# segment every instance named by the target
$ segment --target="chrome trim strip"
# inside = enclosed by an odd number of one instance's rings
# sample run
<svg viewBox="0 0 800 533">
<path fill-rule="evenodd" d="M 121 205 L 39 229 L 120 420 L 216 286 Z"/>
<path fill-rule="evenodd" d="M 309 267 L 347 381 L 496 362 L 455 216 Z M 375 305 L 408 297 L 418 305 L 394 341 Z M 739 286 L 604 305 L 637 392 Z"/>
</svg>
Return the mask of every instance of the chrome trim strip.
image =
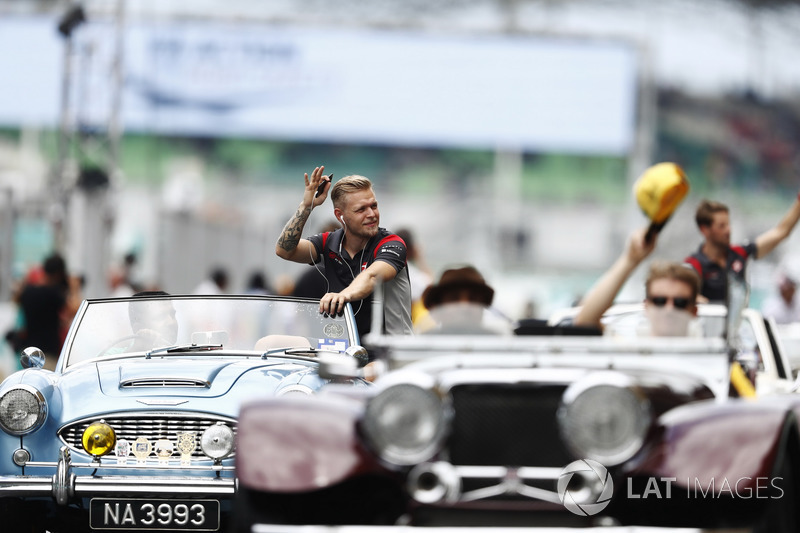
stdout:
<svg viewBox="0 0 800 533">
<path fill-rule="evenodd" d="M 68 489 L 70 496 L 86 497 L 93 496 L 122 496 L 130 494 L 149 494 L 155 496 L 172 496 L 184 494 L 199 494 L 222 497 L 235 495 L 238 488 L 236 479 L 176 477 L 164 478 L 114 477 L 73 476 L 69 479 L 72 486 Z M 54 476 L 34 476 L 0 476 L 0 497 L 29 497 L 54 495 Z"/>
<path fill-rule="evenodd" d="M 215 477 L 203 478 L 190 477 L 100 476 L 77 476 L 70 470 L 78 466 L 71 463 L 70 450 L 63 445 L 59 451 L 59 460 L 56 466 L 58 472 L 53 476 L 0 476 L 0 495 L 7 497 L 23 497 L 52 495 L 56 502 L 62 506 L 67 504 L 73 496 L 85 497 L 99 495 L 109 496 L 134 494 L 165 495 L 198 494 L 222 497 L 235 495 L 238 483 L 236 479 Z"/>
<path fill-rule="evenodd" d="M 152 461 L 145 464 L 137 464 L 135 458 L 129 458 L 129 463 L 124 464 L 91 462 L 93 463 L 71 463 L 71 468 L 103 469 L 126 470 L 124 469 L 141 470 L 178 470 L 185 471 L 189 470 L 202 471 L 235 471 L 236 466 L 208 465 L 181 465 L 177 463 L 169 464 L 165 465 L 157 463 L 155 458 L 151 458 Z M 59 463 L 53 462 L 42 462 L 31 461 L 23 465 L 27 468 L 42 467 L 57 468 Z"/>
<path fill-rule="evenodd" d="M 205 380 L 189 378 L 137 378 L 120 381 L 120 388 L 158 387 L 193 388 L 210 388 L 210 382 Z"/>
<path fill-rule="evenodd" d="M 511 472 L 516 471 L 516 476 L 521 479 L 548 479 L 557 480 L 564 468 L 552 467 L 521 467 L 516 469 L 500 466 L 453 466 L 461 478 L 506 478 Z"/>
</svg>

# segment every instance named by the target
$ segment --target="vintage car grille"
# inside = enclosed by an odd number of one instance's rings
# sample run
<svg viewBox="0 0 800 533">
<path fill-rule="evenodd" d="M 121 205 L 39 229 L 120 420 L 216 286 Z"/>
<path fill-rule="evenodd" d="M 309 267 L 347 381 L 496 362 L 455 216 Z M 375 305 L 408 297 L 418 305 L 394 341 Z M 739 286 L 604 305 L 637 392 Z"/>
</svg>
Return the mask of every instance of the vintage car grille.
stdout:
<svg viewBox="0 0 800 533">
<path fill-rule="evenodd" d="M 132 443 L 139 437 L 145 437 L 152 442 L 161 439 L 169 439 L 172 443 L 177 442 L 177 433 L 189 431 L 196 433 L 198 445 L 192 455 L 196 458 L 206 458 L 199 447 L 199 438 L 203 431 L 221 420 L 232 428 L 236 435 L 237 425 L 235 421 L 225 418 L 208 415 L 182 415 L 174 413 L 127 413 L 115 415 L 98 417 L 76 422 L 60 429 L 58 435 L 62 442 L 74 450 L 83 452 L 82 435 L 85 429 L 92 423 L 101 419 L 111 426 L 116 432 L 117 439 L 125 439 Z"/>
<path fill-rule="evenodd" d="M 503 383 L 456 384 L 451 390 L 454 410 L 454 418 L 448 448 L 450 463 L 457 465 L 562 467 L 576 459 L 569 455 L 559 436 L 556 414 L 565 385 L 557 384 Z"/>
</svg>

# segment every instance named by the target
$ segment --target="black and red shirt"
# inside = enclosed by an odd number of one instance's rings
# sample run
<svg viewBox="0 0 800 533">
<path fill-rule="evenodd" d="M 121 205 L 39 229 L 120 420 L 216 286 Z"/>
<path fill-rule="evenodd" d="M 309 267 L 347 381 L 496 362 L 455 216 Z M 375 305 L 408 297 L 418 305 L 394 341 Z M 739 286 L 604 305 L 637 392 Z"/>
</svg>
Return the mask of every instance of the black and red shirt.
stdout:
<svg viewBox="0 0 800 533">
<path fill-rule="evenodd" d="M 742 282 L 746 281 L 745 277 L 747 260 L 757 252 L 757 247 L 755 243 L 747 243 L 740 246 L 731 246 L 728 251 L 727 258 L 727 264 L 725 268 L 710 260 L 702 251 L 702 246 L 693 254 L 686 258 L 685 262 L 693 267 L 699 274 L 702 282 L 701 294 L 713 302 L 725 302 L 727 298 L 727 273 L 729 272 Z"/>
<path fill-rule="evenodd" d="M 379 228 L 378 233 L 368 241 L 364 249 L 351 258 L 342 244 L 344 229 L 312 235 L 308 240 L 315 246 L 318 256 L 318 260 L 323 262 L 328 292 L 340 292 L 350 285 L 357 275 L 368 267 L 375 261 L 383 261 L 393 266 L 398 274 L 391 280 L 383 284 L 384 312 L 384 332 L 388 334 L 410 334 L 413 330 L 411 319 L 411 296 L 410 283 L 406 263 L 407 249 L 404 241 L 398 236 L 383 228 Z M 370 331 L 372 316 L 372 294 L 362 300 L 351 302 L 356 318 L 359 334 L 363 336 Z"/>
</svg>

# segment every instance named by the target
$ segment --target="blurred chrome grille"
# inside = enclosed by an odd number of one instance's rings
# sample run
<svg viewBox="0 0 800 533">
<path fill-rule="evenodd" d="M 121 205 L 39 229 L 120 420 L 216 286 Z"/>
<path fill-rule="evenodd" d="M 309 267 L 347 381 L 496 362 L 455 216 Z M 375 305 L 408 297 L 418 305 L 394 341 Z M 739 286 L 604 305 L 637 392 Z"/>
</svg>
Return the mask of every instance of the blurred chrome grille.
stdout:
<svg viewBox="0 0 800 533">
<path fill-rule="evenodd" d="M 62 442 L 74 450 L 83 452 L 82 437 L 84 431 L 92 423 L 102 419 L 115 430 L 117 439 L 125 439 L 132 443 L 139 437 L 145 437 L 152 443 L 159 439 L 169 439 L 173 444 L 177 442 L 177 434 L 181 432 L 194 432 L 196 436 L 196 441 L 198 445 L 192 455 L 196 458 L 206 458 L 199 447 L 199 439 L 204 430 L 220 421 L 226 424 L 233 429 L 235 435 L 237 431 L 237 425 L 235 420 L 209 415 L 187 415 L 171 413 L 146 412 L 148 413 L 130 413 L 101 416 L 76 422 L 60 429 L 58 435 Z"/>
<path fill-rule="evenodd" d="M 455 465 L 562 467 L 575 459 L 567 453 L 559 435 L 556 415 L 565 386 L 557 384 L 505 383 L 458 384 L 450 391 L 453 399 L 454 417 L 448 449 L 450 462 Z"/>
</svg>

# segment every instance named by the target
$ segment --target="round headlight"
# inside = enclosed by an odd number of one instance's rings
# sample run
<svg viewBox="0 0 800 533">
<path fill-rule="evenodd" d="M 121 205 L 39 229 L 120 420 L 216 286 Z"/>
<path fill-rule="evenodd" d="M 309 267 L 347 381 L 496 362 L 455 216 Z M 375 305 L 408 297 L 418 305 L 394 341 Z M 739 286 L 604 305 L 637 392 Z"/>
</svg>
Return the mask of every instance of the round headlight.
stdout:
<svg viewBox="0 0 800 533">
<path fill-rule="evenodd" d="M 46 413 L 46 403 L 42 394 L 34 388 L 26 385 L 18 385 L 5 392 L 0 399 L 0 426 L 3 430 L 12 435 L 23 435 L 31 432 L 38 428 L 44 421 Z"/>
<path fill-rule="evenodd" d="M 215 425 L 211 426 L 204 431 L 201 437 L 200 446 L 204 454 L 213 459 L 220 459 L 226 457 L 232 452 L 234 444 L 234 435 L 233 430 L 222 422 L 217 422 Z"/>
<path fill-rule="evenodd" d="M 634 388 L 627 385 L 627 380 L 611 379 L 604 383 L 596 381 L 590 384 L 578 382 L 569 387 L 564 393 L 558 419 L 562 435 L 567 445 L 576 457 L 592 459 L 606 466 L 613 466 L 630 458 L 641 448 L 652 419 L 649 403 L 645 397 Z"/>
<path fill-rule="evenodd" d="M 378 455 L 390 463 L 401 465 L 410 465 L 429 459 L 438 451 L 447 429 L 446 410 L 440 397 L 432 391 L 412 384 L 397 384 L 389 387 L 370 400 L 365 413 L 363 424 L 365 436 Z"/>
<path fill-rule="evenodd" d="M 82 436 L 82 442 L 84 450 L 95 457 L 100 457 L 109 453 L 113 450 L 116 443 L 116 435 L 114 429 L 102 421 L 88 425 Z"/>
</svg>

